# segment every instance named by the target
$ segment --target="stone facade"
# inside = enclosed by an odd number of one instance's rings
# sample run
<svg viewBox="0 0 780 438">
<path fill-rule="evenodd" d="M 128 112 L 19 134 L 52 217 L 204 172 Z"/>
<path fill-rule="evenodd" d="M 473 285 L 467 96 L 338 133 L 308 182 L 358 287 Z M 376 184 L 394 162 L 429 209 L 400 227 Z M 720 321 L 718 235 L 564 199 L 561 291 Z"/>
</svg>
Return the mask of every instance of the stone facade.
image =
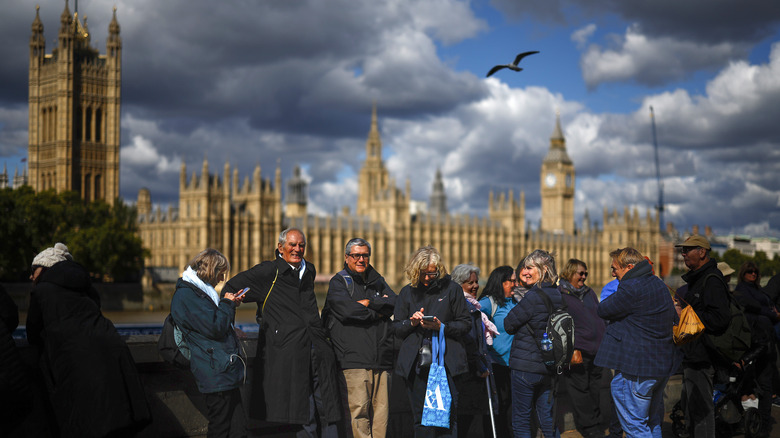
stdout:
<svg viewBox="0 0 780 438">
<path fill-rule="evenodd" d="M 89 201 L 101 199 L 111 204 L 119 197 L 119 154 L 120 132 L 121 64 L 122 46 L 115 8 L 113 19 L 110 23 L 105 56 L 91 46 L 91 37 L 85 19 L 82 25 L 77 11 L 71 15 L 67 2 L 61 15 L 57 46 L 47 55 L 43 28 L 37 8 L 30 40 L 29 90 L 29 137 L 28 150 L 29 184 L 37 191 L 53 189 L 58 192 L 70 190 L 81 194 L 82 198 Z"/>
<path fill-rule="evenodd" d="M 222 178 L 209 173 L 208 163 L 204 161 L 200 177 L 194 174 L 187 180 L 186 168 L 182 165 L 179 207 L 153 211 L 149 190 L 140 190 L 138 201 L 140 234 L 145 246 L 152 252 L 146 266 L 182 267 L 205 246 L 217 248 L 228 256 L 236 273 L 273 256 L 279 231 L 288 227 L 300 227 L 308 237 L 307 258 L 317 266 L 320 281 L 326 281 L 343 267 L 344 244 L 353 237 L 363 237 L 373 245 L 372 263 L 395 287 L 404 284 L 403 269 L 410 254 L 420 246 L 431 244 L 440 250 L 449 269 L 463 262 L 472 262 L 481 268 L 485 279 L 495 267 L 507 264 L 516 266 L 522 257 L 538 247 L 555 252 L 561 268 L 568 258 L 578 258 L 589 264 L 589 283 L 598 287 L 611 280 L 609 250 L 630 245 L 655 260 L 659 254 L 658 218 L 625 209 L 622 214 L 604 209 L 601 229 L 592 225 L 587 212 L 581 229 L 576 229 L 574 221 L 574 166 L 566 151 L 565 142 L 558 119 L 550 141 L 550 151 L 541 166 L 542 207 L 541 230 L 531 231 L 526 225 L 524 192 L 516 196 L 514 191 L 490 195 L 487 217 L 440 212 L 444 203 L 440 177 L 434 183 L 430 213 L 411 210 L 410 182 L 406 182 L 405 190 L 399 189 L 382 161 L 382 145 L 374 108 L 366 146 L 366 158 L 360 171 L 356 213 L 352 215 L 348 209 L 337 215 L 323 217 L 306 214 L 305 184 L 298 175 L 291 182 L 283 210 L 280 169 L 276 169 L 275 182 L 261 179 L 260 167 L 256 168 L 252 179 L 239 184 L 238 173 L 226 164 Z"/>
</svg>

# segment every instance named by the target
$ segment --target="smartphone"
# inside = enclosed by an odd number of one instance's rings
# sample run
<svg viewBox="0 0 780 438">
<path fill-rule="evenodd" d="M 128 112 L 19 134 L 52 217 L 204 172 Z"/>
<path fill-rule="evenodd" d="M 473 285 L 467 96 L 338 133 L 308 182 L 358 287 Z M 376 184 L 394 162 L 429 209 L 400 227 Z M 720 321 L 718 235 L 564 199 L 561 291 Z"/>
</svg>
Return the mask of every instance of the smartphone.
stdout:
<svg viewBox="0 0 780 438">
<path fill-rule="evenodd" d="M 435 316 L 433 316 L 425 315 L 427 316 L 423 316 L 422 319 L 424 321 L 433 322 L 435 318 Z"/>
<path fill-rule="evenodd" d="M 239 298 L 243 296 L 246 292 L 248 292 L 250 289 L 251 288 L 247 287 L 237 293 L 235 296 L 235 298 Z"/>
</svg>

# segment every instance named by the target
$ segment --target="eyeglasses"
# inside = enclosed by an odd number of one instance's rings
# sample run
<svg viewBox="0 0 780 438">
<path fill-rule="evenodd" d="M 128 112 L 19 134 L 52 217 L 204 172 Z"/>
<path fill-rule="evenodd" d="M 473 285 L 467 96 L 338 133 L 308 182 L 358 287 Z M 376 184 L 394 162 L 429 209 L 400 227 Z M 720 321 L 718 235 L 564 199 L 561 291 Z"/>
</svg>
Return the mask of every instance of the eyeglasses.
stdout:
<svg viewBox="0 0 780 438">
<path fill-rule="evenodd" d="M 745 271 L 745 274 L 758 274 L 758 271 L 756 270 L 749 270 Z"/>
<path fill-rule="evenodd" d="M 349 253 L 351 254 L 346 254 L 350 257 L 357 260 L 360 259 L 368 260 L 370 258 L 370 254 L 358 253 Z"/>
<path fill-rule="evenodd" d="M 681 248 L 681 252 L 682 254 L 686 254 L 689 252 L 693 250 L 701 249 L 701 247 L 683 247 Z"/>
<path fill-rule="evenodd" d="M 427 272 L 423 273 L 423 277 L 433 279 L 438 278 L 439 274 L 438 271 L 436 272 Z"/>
<path fill-rule="evenodd" d="M 588 277 L 589 273 L 586 271 L 580 271 L 582 272 L 577 272 L 577 274 L 583 277 Z"/>
</svg>

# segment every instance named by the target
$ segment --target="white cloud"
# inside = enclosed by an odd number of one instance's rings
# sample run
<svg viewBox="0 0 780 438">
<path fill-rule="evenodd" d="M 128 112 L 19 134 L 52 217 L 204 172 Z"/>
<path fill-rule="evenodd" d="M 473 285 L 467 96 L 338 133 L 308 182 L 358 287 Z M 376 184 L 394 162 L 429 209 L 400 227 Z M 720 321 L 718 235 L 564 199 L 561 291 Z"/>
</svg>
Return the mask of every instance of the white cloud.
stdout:
<svg viewBox="0 0 780 438">
<path fill-rule="evenodd" d="M 160 155 L 154 145 L 148 140 L 140 136 L 134 136 L 132 140 L 132 144 L 121 148 L 120 153 L 120 158 L 122 162 L 132 166 L 138 166 L 153 167 L 157 173 L 165 173 L 178 172 L 182 161 L 177 156 L 170 160 L 168 157 Z"/>
<path fill-rule="evenodd" d="M 582 56 L 580 64 L 586 84 L 591 88 L 596 88 L 600 83 L 630 81 L 647 85 L 659 85 L 672 80 L 684 79 L 696 70 L 712 70 L 726 64 L 729 60 L 743 57 L 747 55 L 750 47 L 743 44 L 724 42 L 716 44 L 705 44 L 667 37 L 653 37 L 643 34 L 638 25 L 628 27 L 623 36 L 612 35 L 615 42 L 609 49 L 595 44 L 590 45 Z"/>
<path fill-rule="evenodd" d="M 590 23 L 585 26 L 578 29 L 574 31 L 571 35 L 571 40 L 576 43 L 578 48 L 583 48 L 588 41 L 593 35 L 597 29 L 597 27 L 594 23 Z"/>
</svg>

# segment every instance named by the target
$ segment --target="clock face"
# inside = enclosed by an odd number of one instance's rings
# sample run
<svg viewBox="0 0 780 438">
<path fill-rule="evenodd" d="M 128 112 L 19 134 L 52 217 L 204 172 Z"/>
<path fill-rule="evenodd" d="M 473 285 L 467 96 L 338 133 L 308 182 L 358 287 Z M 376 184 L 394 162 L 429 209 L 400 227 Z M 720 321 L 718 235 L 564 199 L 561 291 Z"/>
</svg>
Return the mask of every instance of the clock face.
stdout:
<svg viewBox="0 0 780 438">
<path fill-rule="evenodd" d="M 545 184 L 549 187 L 554 187 L 557 179 L 555 174 L 551 173 L 548 173 L 545 177 Z"/>
</svg>

